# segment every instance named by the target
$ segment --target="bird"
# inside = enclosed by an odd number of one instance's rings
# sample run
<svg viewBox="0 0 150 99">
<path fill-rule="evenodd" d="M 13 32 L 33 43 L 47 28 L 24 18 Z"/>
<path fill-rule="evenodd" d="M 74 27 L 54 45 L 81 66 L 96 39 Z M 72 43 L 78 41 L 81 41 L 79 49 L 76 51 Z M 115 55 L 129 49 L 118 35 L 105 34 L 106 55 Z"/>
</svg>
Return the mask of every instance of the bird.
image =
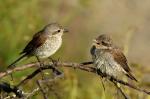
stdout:
<svg viewBox="0 0 150 99">
<path fill-rule="evenodd" d="M 48 58 L 49 57 L 55 53 L 56 53 L 57 50 L 61 47 L 62 43 L 62 37 L 64 33 L 68 32 L 68 30 L 64 28 L 57 23 L 51 23 L 49 24 L 48 24 L 42 29 L 38 32 L 34 34 L 32 39 L 25 47 L 20 54 L 20 57 L 12 63 L 7 67 L 9 69 L 16 66 L 14 65 L 19 61 L 25 57 L 28 57 L 35 56 L 40 63 L 40 59 Z"/>
<path fill-rule="evenodd" d="M 126 76 L 126 77 L 131 79 L 132 80 L 137 81 L 137 80 L 133 75 L 131 72 L 131 70 L 128 64 L 128 62 L 125 56 L 119 47 L 116 46 L 113 42 L 110 36 L 105 34 L 102 34 L 100 35 L 96 38 L 93 40 L 93 43 L 90 51 L 94 65 L 96 66 L 97 73 L 103 78 L 104 77 L 113 77 L 117 79 L 119 79 L 123 76 L 120 75 Z"/>
</svg>

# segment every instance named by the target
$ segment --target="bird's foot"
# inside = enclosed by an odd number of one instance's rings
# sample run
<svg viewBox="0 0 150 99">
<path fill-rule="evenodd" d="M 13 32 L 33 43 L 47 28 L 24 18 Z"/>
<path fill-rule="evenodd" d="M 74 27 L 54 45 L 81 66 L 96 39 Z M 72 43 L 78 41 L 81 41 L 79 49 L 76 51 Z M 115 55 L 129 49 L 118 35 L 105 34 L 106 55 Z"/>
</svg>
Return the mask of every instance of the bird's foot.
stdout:
<svg viewBox="0 0 150 99">
<path fill-rule="evenodd" d="M 42 79 L 43 81 L 45 78 L 45 77 L 44 73 L 42 69 L 44 67 L 44 63 L 43 62 L 39 62 L 39 68 Z"/>
<path fill-rule="evenodd" d="M 47 58 L 50 59 L 55 67 L 56 65 L 57 67 L 59 60 L 60 62 L 60 58 L 56 59 L 58 60 L 52 59 L 51 57 Z"/>
<path fill-rule="evenodd" d="M 57 60 L 55 60 L 50 57 L 48 58 L 52 61 L 53 65 L 51 66 L 53 73 L 54 76 L 58 76 L 62 75 L 62 72 L 60 71 L 56 68 L 60 59 L 59 57 Z"/>
</svg>

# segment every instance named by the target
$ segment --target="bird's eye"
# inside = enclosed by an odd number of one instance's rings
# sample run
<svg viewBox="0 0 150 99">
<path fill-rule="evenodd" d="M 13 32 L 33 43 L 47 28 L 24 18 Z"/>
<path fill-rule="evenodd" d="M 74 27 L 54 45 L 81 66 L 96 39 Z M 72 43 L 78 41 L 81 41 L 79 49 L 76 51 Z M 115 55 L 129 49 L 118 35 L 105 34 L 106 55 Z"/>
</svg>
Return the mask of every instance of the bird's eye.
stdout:
<svg viewBox="0 0 150 99">
<path fill-rule="evenodd" d="M 57 32 L 60 32 L 62 30 L 57 30 Z"/>
<path fill-rule="evenodd" d="M 99 43 L 95 43 L 99 45 L 101 44 Z"/>
<path fill-rule="evenodd" d="M 102 41 L 102 45 L 107 46 L 108 44 L 106 42 Z"/>
</svg>

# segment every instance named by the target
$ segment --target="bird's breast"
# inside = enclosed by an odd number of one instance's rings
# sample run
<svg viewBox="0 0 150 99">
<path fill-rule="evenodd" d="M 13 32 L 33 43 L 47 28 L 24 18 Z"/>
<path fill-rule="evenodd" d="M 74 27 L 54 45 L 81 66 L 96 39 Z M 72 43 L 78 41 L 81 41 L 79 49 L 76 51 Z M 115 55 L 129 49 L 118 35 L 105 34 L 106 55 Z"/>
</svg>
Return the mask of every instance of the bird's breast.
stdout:
<svg viewBox="0 0 150 99">
<path fill-rule="evenodd" d="M 35 55 L 36 55 L 40 58 L 45 58 L 49 57 L 55 53 L 60 47 L 62 43 L 62 38 L 60 37 L 49 37 L 45 42 L 43 45 L 36 49 L 38 50 L 35 51 Z"/>
<path fill-rule="evenodd" d="M 97 69 L 99 69 L 101 72 L 111 76 L 116 76 L 114 77 L 118 76 L 118 72 L 120 74 L 123 70 L 123 68 L 116 62 L 111 54 L 107 52 L 96 50 L 95 53 L 94 64 L 96 65 Z"/>
</svg>

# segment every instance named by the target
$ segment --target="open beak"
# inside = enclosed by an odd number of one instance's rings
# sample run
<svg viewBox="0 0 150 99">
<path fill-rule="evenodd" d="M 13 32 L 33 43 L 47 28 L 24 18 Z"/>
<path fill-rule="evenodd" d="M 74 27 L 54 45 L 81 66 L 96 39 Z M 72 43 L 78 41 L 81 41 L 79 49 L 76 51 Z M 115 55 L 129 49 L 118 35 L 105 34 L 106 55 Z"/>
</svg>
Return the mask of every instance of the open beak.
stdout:
<svg viewBox="0 0 150 99">
<path fill-rule="evenodd" d="M 93 43 L 93 45 L 96 45 L 97 42 L 94 38 Z"/>
<path fill-rule="evenodd" d="M 94 38 L 93 43 L 97 43 L 97 39 L 96 41 Z"/>
</svg>

